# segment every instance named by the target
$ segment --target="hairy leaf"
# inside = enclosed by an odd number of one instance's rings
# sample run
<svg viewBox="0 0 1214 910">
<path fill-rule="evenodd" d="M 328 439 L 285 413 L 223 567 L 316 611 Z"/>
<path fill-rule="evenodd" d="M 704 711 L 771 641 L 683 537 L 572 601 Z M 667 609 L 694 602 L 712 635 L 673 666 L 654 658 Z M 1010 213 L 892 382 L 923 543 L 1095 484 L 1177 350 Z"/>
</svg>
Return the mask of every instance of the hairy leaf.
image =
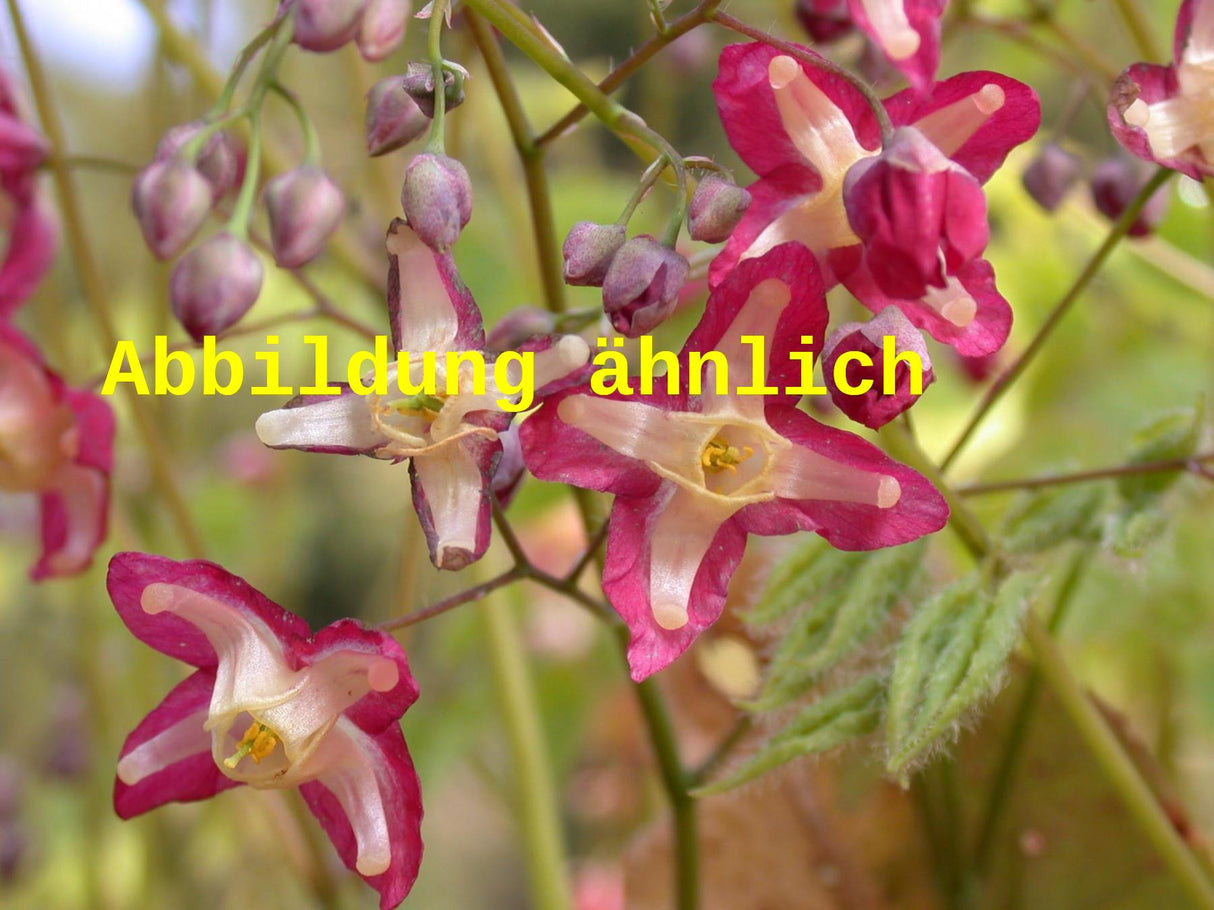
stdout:
<svg viewBox="0 0 1214 910">
<path fill-rule="evenodd" d="M 1010 554 L 1024 555 L 1044 552 L 1071 538 L 1090 538 L 1095 530 L 1096 518 L 1107 498 L 1107 487 L 1100 484 L 1081 484 L 1073 486 L 1050 488 L 1026 495 L 1010 512 L 1004 523 L 1001 549 Z"/>
<path fill-rule="evenodd" d="M 1204 398 L 1199 400 L 1195 407 L 1182 409 L 1163 415 L 1134 435 L 1135 446 L 1129 457 L 1129 464 L 1134 465 L 1188 458 L 1194 454 L 1199 439 L 1205 411 Z M 1151 504 L 1177 480 L 1181 470 L 1123 476 L 1118 481 L 1118 491 L 1130 506 L 1142 508 Z"/>
</svg>

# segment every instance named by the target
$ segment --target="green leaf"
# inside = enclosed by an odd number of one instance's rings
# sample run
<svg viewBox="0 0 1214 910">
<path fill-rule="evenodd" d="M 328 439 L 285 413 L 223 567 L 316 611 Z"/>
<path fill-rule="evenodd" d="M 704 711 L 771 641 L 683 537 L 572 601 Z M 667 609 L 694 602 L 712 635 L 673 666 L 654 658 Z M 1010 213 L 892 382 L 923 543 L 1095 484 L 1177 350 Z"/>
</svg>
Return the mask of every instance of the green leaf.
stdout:
<svg viewBox="0 0 1214 910">
<path fill-rule="evenodd" d="M 1023 497 L 1009 513 L 1003 525 L 1001 549 L 1008 554 L 1024 555 L 1044 552 L 1070 538 L 1090 538 L 1095 532 L 1096 518 L 1107 498 L 1107 487 L 1100 484 L 1079 484 L 1072 486 L 1051 488 L 1031 493 Z"/>
<path fill-rule="evenodd" d="M 823 540 L 814 536 L 805 544 L 792 551 L 773 569 L 755 606 L 748 611 L 745 621 L 753 627 L 773 622 L 819 596 L 827 589 L 833 586 L 865 555 L 836 550 Z"/>
<path fill-rule="evenodd" d="M 782 641 L 772 662 L 763 694 L 750 705 L 752 710 L 770 710 L 783 705 L 807 692 L 829 671 L 854 652 L 883 624 L 900 598 L 904 596 L 921 570 L 926 544 L 923 540 L 910 544 L 869 553 L 848 573 L 847 584 L 829 593 L 822 603 L 811 605 Z"/>
<path fill-rule="evenodd" d="M 901 775 L 955 725 L 964 713 L 996 689 L 1008 656 L 1018 640 L 1020 622 L 1036 578 L 1022 572 L 1007 579 L 993 597 L 976 573 L 964 578 L 929 600 L 908 624 L 896 651 L 887 714 L 888 771 Z"/>
<path fill-rule="evenodd" d="M 1154 507 L 1148 507 L 1135 510 L 1126 510 L 1113 517 L 1109 524 L 1104 540 L 1114 554 L 1125 559 L 1139 559 L 1162 536 L 1168 525 L 1168 517 L 1161 509 Z"/>
<path fill-rule="evenodd" d="M 872 674 L 846 687 L 833 690 L 804 709 L 786 726 L 764 743 L 755 754 L 725 778 L 695 791 L 695 796 L 705 796 L 733 789 L 797 758 L 830 750 L 872 732 L 878 726 L 884 701 L 885 680 L 882 675 Z"/>
<path fill-rule="evenodd" d="M 1158 418 L 1134 435 L 1135 446 L 1127 463 L 1134 465 L 1190 458 L 1196 451 L 1204 418 L 1204 398 L 1200 398 L 1194 407 L 1171 412 Z M 1176 481 L 1183 471 L 1177 470 L 1125 476 L 1118 480 L 1118 489 L 1127 504 L 1135 508 L 1142 508 L 1152 503 Z"/>
</svg>

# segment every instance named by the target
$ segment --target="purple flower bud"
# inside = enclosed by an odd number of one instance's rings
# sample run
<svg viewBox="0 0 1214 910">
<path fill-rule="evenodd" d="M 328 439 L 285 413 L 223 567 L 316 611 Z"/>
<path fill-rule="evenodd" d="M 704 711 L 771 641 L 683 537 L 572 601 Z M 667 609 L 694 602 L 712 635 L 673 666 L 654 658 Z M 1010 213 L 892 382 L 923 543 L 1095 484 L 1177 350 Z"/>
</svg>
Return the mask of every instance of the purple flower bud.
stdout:
<svg viewBox="0 0 1214 910">
<path fill-rule="evenodd" d="M 519 487 L 525 475 L 525 464 L 518 429 L 520 425 L 516 422 L 498 436 L 502 449 L 500 459 L 495 467 L 491 482 L 492 489 L 500 504 L 504 506 L 508 505 Z"/>
<path fill-rule="evenodd" d="M 551 312 L 535 306 L 523 305 L 515 308 L 499 321 L 488 334 L 485 346 L 487 351 L 500 352 L 517 349 L 530 338 L 552 334 L 556 327 L 555 317 Z"/>
<path fill-rule="evenodd" d="M 193 249 L 177 263 L 170 280 L 170 299 L 173 312 L 194 340 L 199 341 L 206 335 L 218 335 L 233 325 L 248 311 L 259 295 L 263 274 L 263 267 L 255 252 L 245 243 L 226 231 L 215 235 Z"/>
<path fill-rule="evenodd" d="M 607 225 L 584 221 L 575 224 L 570 230 L 563 244 L 562 251 L 564 262 L 563 274 L 566 283 L 572 286 L 602 286 L 612 260 L 625 242 L 625 226 L 616 224 Z"/>
<path fill-rule="evenodd" d="M 205 221 L 212 207 L 213 197 L 211 185 L 199 171 L 184 160 L 175 157 L 152 163 L 137 176 L 132 187 L 131 204 L 149 248 L 158 259 L 166 260 L 181 251 Z"/>
<path fill-rule="evenodd" d="M 983 253 L 989 238 L 986 203 L 981 184 L 967 171 L 952 161 L 915 128 L 901 127 L 879 156 L 860 161 L 846 172 L 843 195 L 849 223 L 864 244 L 866 259 L 876 283 L 884 293 L 899 299 L 918 299 L 930 286 L 945 287 L 947 277 Z"/>
<path fill-rule="evenodd" d="M 751 200 L 751 194 L 720 174 L 709 174 L 699 181 L 688 205 L 688 233 L 693 240 L 715 243 L 727 240 L 749 207 Z"/>
<path fill-rule="evenodd" d="M 794 10 L 797 19 L 815 42 L 824 43 L 830 42 L 842 37 L 855 28 L 848 10 L 848 0 L 797 0 Z"/>
<path fill-rule="evenodd" d="M 1047 212 L 1055 211 L 1072 187 L 1082 175 L 1083 163 L 1080 157 L 1064 150 L 1054 142 L 1043 147 L 1022 175 L 1022 183 L 1028 194 Z"/>
<path fill-rule="evenodd" d="M 318 167 L 307 165 L 279 175 L 268 182 L 265 188 L 265 202 L 269 218 L 272 245 L 277 263 L 284 268 L 296 268 L 310 261 L 319 254 L 328 238 L 339 227 L 344 211 L 344 197 L 337 185 Z"/>
<path fill-rule="evenodd" d="M 300 47 L 315 52 L 330 52 L 355 39 L 361 27 L 362 15 L 368 0 L 295 0 L 296 10 L 293 40 Z"/>
<path fill-rule="evenodd" d="M 433 68 L 430 63 L 410 62 L 407 66 L 407 70 L 402 78 L 404 90 L 415 102 L 425 116 L 432 119 L 434 112 L 434 94 L 435 88 Z M 465 96 L 462 84 L 457 85 L 454 73 L 446 69 L 443 74 L 444 86 L 445 110 L 451 110 L 463 103 Z"/>
<path fill-rule="evenodd" d="M 613 259 L 603 282 L 604 310 L 616 331 L 628 337 L 637 337 L 650 331 L 668 317 L 677 305 L 679 293 L 686 279 L 689 268 L 687 260 L 672 249 L 663 245 L 649 235 L 639 235 L 625 242 Z"/>
<path fill-rule="evenodd" d="M 367 0 L 357 40 L 357 45 L 363 57 L 370 62 L 377 62 L 386 58 L 402 43 L 412 8 L 411 0 Z"/>
<path fill-rule="evenodd" d="M 210 183 L 215 201 L 222 198 L 236 186 L 241 176 L 241 166 L 238 154 L 229 136 L 222 131 L 215 131 L 205 140 L 194 164 L 197 169 Z M 172 157 L 206 125 L 203 121 L 198 120 L 172 127 L 160 140 L 155 153 L 155 161 L 164 161 Z"/>
<path fill-rule="evenodd" d="M 467 171 L 459 161 L 446 155 L 423 153 L 413 158 L 406 171 L 401 199 L 403 211 L 410 226 L 426 244 L 437 251 L 445 251 L 454 243 L 470 219 L 472 210 L 472 189 Z"/>
<path fill-rule="evenodd" d="M 397 150 L 421 135 L 428 129 L 430 121 L 409 94 L 405 92 L 401 76 L 392 76 L 377 82 L 368 93 L 365 120 L 365 137 L 368 156 L 376 157 Z"/>
<path fill-rule="evenodd" d="M 1093 200 L 1097 209 L 1112 221 L 1118 219 L 1142 189 L 1154 172 L 1154 168 L 1142 161 L 1121 156 L 1102 161 L 1093 171 L 1090 183 Z M 1170 202 L 1170 196 L 1165 186 L 1160 188 L 1148 201 L 1127 232 L 1130 237 L 1148 236 L 1164 218 Z"/>
<path fill-rule="evenodd" d="M 841 326 L 824 342 L 822 359 L 824 379 L 833 402 L 850 418 L 872 429 L 881 427 L 912 406 L 920 397 L 912 392 L 912 378 L 917 369 L 905 358 L 900 358 L 892 368 L 893 389 L 888 395 L 885 390 L 885 348 L 889 337 L 894 356 L 906 353 L 916 355 L 922 368 L 920 393 L 934 381 L 934 373 L 923 336 L 897 307 L 889 306 L 866 323 L 849 323 Z M 872 365 L 852 359 L 844 364 L 843 377 L 850 389 L 840 388 L 835 375 L 837 360 L 848 352 L 856 352 L 867 357 Z M 871 384 L 863 393 L 855 392 L 866 380 Z"/>
</svg>

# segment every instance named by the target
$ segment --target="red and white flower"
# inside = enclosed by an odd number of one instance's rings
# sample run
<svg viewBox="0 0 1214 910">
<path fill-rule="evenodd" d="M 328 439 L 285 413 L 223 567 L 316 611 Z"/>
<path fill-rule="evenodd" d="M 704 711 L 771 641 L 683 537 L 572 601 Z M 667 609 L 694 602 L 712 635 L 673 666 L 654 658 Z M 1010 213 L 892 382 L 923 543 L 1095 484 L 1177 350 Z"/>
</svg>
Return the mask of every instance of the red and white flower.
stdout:
<svg viewBox="0 0 1214 910">
<path fill-rule="evenodd" d="M 944 286 L 930 286 L 919 299 L 893 298 L 881 291 L 865 262 L 863 242 L 850 221 L 844 199 L 845 180 L 852 167 L 882 153 L 882 141 L 875 115 L 860 92 L 848 80 L 761 43 L 726 46 L 714 86 L 720 114 L 732 146 L 761 178 L 749 188 L 754 202 L 709 270 L 712 284 L 719 284 L 736 264 L 790 240 L 802 243 L 816 255 L 828 285 L 841 281 L 874 313 L 895 304 L 918 326 L 964 354 L 975 355 L 997 350 L 1006 339 L 1011 324 L 1011 310 L 995 288 L 991 267 L 982 259 L 973 259 L 948 275 Z M 883 102 L 894 127 L 910 126 L 979 183 L 987 181 L 1013 147 L 1033 136 L 1040 122 L 1040 107 L 1035 93 L 1026 85 L 998 73 L 980 71 L 961 74 L 936 84 L 923 95 L 907 89 Z"/>
<path fill-rule="evenodd" d="M 401 646 L 388 635 L 351 619 L 340 620 L 312 635 L 306 622 L 215 564 L 199 560 L 180 562 L 157 556 L 130 552 L 117 554 L 111 561 L 107 583 L 111 598 L 126 627 L 146 645 L 197 668 L 153 709 L 127 738 L 120 753 L 114 791 L 115 811 L 127 819 L 169 802 L 200 800 L 243 783 L 259 789 L 297 787 L 344 861 L 380 893 L 383 910 L 401 903 L 416 878 L 422 852 L 420 787 L 398 720 L 419 694 Z"/>
<path fill-rule="evenodd" d="M 459 570 L 482 556 L 490 541 L 492 477 L 503 448 L 499 436 L 513 419 L 500 402 L 520 398 L 498 388 L 494 379 L 494 354 L 484 352 L 485 338 L 480 311 L 459 276 L 450 252 L 434 252 L 404 221 L 396 220 L 387 234 L 390 269 L 388 304 L 394 351 L 408 351 L 409 380 L 415 387 L 421 384 L 430 358 L 436 377 L 436 394 L 405 396 L 399 389 L 396 364 L 388 366 L 388 395 L 361 395 L 346 387 L 337 395 L 299 397 L 257 419 L 256 431 L 266 446 L 342 454 L 363 454 L 394 462 L 409 460 L 414 504 L 428 540 L 433 564 L 442 569 Z M 536 396 L 586 363 L 590 350 L 579 336 L 565 336 L 532 343 Z M 469 362 L 461 363 L 457 393 L 447 395 L 446 352 L 475 352 L 483 355 L 487 365 L 483 394 L 473 390 L 474 368 Z"/>
<path fill-rule="evenodd" d="M 899 545 L 941 528 L 949 509 L 927 480 L 854 435 L 819 424 L 794 406 L 798 396 L 784 391 L 801 384 L 803 363 L 789 355 L 796 349 L 819 351 L 828 320 L 821 277 L 812 255 L 798 244 L 785 244 L 739 264 L 711 295 L 703 318 L 683 348 L 679 361 L 686 373 L 691 352 L 720 351 L 727 377 L 709 360 L 701 394 L 688 394 L 685 376 L 679 394 L 598 396 L 585 386 L 558 392 L 520 426 L 527 467 L 539 478 L 614 493 L 603 578 L 604 592 L 630 628 L 629 665 L 637 681 L 667 666 L 722 614 L 728 581 L 741 558 L 748 533 L 771 535 L 813 530 L 841 549 L 860 550 Z M 752 349 L 742 338 L 763 338 L 766 359 L 755 369 L 780 394 L 737 394 L 752 382 Z M 802 345 L 801 336 L 814 336 L 813 345 Z"/>
<path fill-rule="evenodd" d="M 1131 153 L 1199 180 L 1214 174 L 1214 0 L 1185 0 L 1179 11 L 1174 38 L 1174 62 L 1170 67 L 1136 62 L 1117 79 L 1108 108 L 1109 124 L 1118 141 Z"/>
<path fill-rule="evenodd" d="M 40 502 L 42 554 L 30 573 L 35 580 L 71 575 L 86 570 L 106 533 L 115 419 L 109 405 L 89 390 L 69 388 L 57 374 L 46 367 L 35 345 L 14 329 L 0 321 L 0 492 L 36 494 Z"/>
<path fill-rule="evenodd" d="M 847 0 L 852 21 L 879 47 L 890 63 L 904 74 L 915 91 L 927 91 L 931 86 L 940 63 L 941 49 L 941 18 L 948 0 Z"/>
</svg>

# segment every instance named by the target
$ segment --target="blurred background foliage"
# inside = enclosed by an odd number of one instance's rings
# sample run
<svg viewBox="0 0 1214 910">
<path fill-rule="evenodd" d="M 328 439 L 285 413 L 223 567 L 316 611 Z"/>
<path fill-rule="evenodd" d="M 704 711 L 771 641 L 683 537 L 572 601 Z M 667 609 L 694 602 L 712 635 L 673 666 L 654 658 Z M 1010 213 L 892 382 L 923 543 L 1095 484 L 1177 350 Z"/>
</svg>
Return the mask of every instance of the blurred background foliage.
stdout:
<svg viewBox="0 0 1214 910">
<path fill-rule="evenodd" d="M 0 838 L 0 907 L 288 908 L 318 905 L 371 908 L 376 895 L 344 872 L 293 794 L 236 791 L 198 805 L 172 806 L 125 824 L 109 808 L 114 759 L 124 737 L 181 671 L 125 634 L 103 590 L 105 560 L 120 548 L 184 556 L 118 397 L 120 423 L 111 536 L 89 574 L 34 587 L 24 575 L 34 556 L 30 512 L 5 500 L 0 517 L 0 802 L 12 809 Z M 627 877 L 630 907 L 668 907 L 661 803 L 620 662 L 596 624 L 575 605 L 518 587 L 403 634 L 423 695 L 403 722 L 425 788 L 427 857 L 409 906 L 440 910 L 529 906 L 514 812 L 515 787 L 480 616 L 492 605 L 520 611 L 538 684 L 582 909 L 617 907 Z M 502 551 L 455 577 L 432 571 L 409 503 L 407 469 L 371 461 L 262 450 L 251 429 L 275 398 L 204 398 L 198 391 L 151 404 L 211 558 L 318 625 L 347 614 L 375 622 L 433 602 L 507 564 Z M 1156 238 L 1122 244 L 1038 361 L 994 412 L 954 470 L 957 482 L 991 481 L 1124 463 L 1133 430 L 1214 390 L 1214 278 L 1210 255 L 1214 212 L 1199 185 L 1173 183 L 1171 209 Z M 973 811 L 1007 728 L 1006 693 L 907 794 L 878 777 L 881 764 L 865 744 L 708 803 L 703 824 L 708 907 L 942 907 L 940 882 L 961 893 L 948 844 L 974 837 Z M 1117 711 L 1121 727 L 1166 778 L 1187 826 L 1214 830 L 1214 485 L 1186 475 L 1158 505 L 1163 529 L 1137 554 L 1095 545 L 1060 634 L 1077 671 Z M 994 836 L 993 885 L 973 906 L 1162 908 L 1183 906 L 1055 709 L 1042 702 L 1006 819 Z M 1086 90 L 1053 26 L 1031 27 L 1032 40 L 1057 48 L 1061 63 L 991 28 L 953 29 L 940 73 L 990 67 L 1033 84 L 1044 102 L 1043 132 L 988 184 L 993 233 L 989 254 L 1017 320 L 1004 360 L 1022 348 L 1107 230 L 1082 188 L 1049 217 L 1024 194 L 1018 174 L 1055 127 L 1090 165 L 1114 152 L 1095 81 Z M 185 71 L 162 56 L 152 23 L 136 0 L 23 1 L 70 136 L 70 152 L 142 166 L 166 128 L 200 115 L 210 104 Z M 445 53 L 471 69 L 467 103 L 452 115 L 448 151 L 466 161 L 475 185 L 475 214 L 455 254 L 490 325 L 516 305 L 540 302 L 520 168 L 488 79 L 467 34 L 456 32 Z M 374 270 L 383 272 L 382 236 L 397 207 L 406 152 L 368 162 L 361 142 L 365 90 L 423 52 L 416 26 L 402 52 L 372 68 L 349 48 L 327 56 L 290 53 L 283 75 L 319 124 L 327 167 L 353 202 L 349 223 Z M 128 205 L 129 173 L 82 167 L 76 177 L 123 336 L 149 354 L 154 333 L 185 339 L 167 311 L 167 269 L 146 253 Z M 666 50 L 627 85 L 622 97 L 686 154 L 709 155 L 745 173 L 725 142 L 709 89 L 724 31 L 704 26 Z M 726 695 L 747 691 L 758 651 L 729 623 L 665 676 L 689 756 L 704 755 L 732 723 Z M 644 165 L 590 121 L 553 144 L 548 158 L 559 233 L 580 219 L 614 221 Z M 590 75 L 599 78 L 651 33 L 643 1 L 525 3 Z M 20 319 L 70 382 L 87 383 L 106 369 L 70 260 L 64 254 Z M 581 550 L 580 526 L 566 494 L 530 479 L 511 512 L 536 563 L 560 572 Z M 168 8 L 222 72 L 274 5 L 267 0 L 174 0 Z M 928 454 L 941 457 L 980 394 L 944 349 L 933 348 L 939 379 L 913 413 Z M 1140 56 L 1109 0 L 1062 0 L 1053 19 L 1116 72 Z M 308 271 L 347 314 L 383 329 L 383 298 L 329 258 Z M 514 75 L 533 122 L 543 129 L 571 106 L 572 97 L 514 54 Z M 280 326 L 284 382 L 310 382 L 310 351 L 301 336 L 331 328 L 315 321 Z M 730 13 L 801 41 L 789 1 L 734 0 Z M 249 322 L 305 308 L 309 303 L 287 277 L 273 271 Z M 752 544 L 753 558 L 733 584 L 738 604 L 751 602 L 781 541 Z M 940 534 L 927 565 L 939 584 L 964 564 L 948 531 Z M 1027 17 L 1033 5 L 1013 0 L 974 0 L 964 6 L 990 18 Z M 1017 497 L 1001 493 L 972 500 L 988 527 L 996 527 Z M 332 327 L 329 359 L 336 375 L 363 340 Z M 1167 47 L 1178 0 L 1148 4 L 1158 43 Z M 673 197 L 661 188 L 641 207 L 641 225 L 657 230 Z M 289 111 L 274 110 L 274 143 L 301 152 Z M 8 20 L 0 16 L 0 50 L 7 69 L 22 72 Z M 660 337 L 675 348 L 700 309 L 698 299 Z M 251 367 L 262 336 L 228 341 Z M 927 806 L 952 786 L 952 815 L 933 817 Z M 830 52 L 851 66 L 863 49 L 850 39 Z M 569 289 L 572 306 L 598 306 L 597 290 Z M 831 298 L 837 322 L 855 305 Z"/>
</svg>

